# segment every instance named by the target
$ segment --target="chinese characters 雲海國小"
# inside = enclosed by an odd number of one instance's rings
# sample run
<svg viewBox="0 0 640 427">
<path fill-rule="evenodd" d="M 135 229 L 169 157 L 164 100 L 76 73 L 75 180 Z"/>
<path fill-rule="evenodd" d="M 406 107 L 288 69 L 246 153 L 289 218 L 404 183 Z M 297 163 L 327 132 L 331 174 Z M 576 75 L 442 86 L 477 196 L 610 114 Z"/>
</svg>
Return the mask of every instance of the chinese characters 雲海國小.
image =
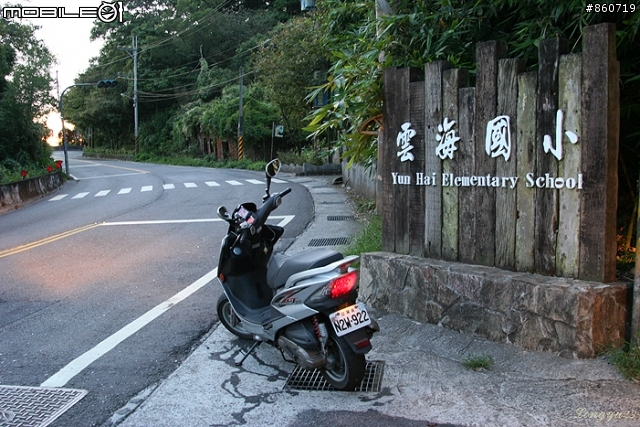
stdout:
<svg viewBox="0 0 640 427">
<path fill-rule="evenodd" d="M 512 151 L 512 146 L 510 122 L 510 117 L 506 115 L 501 115 L 487 122 L 485 138 L 485 153 L 492 158 L 503 156 L 505 161 L 509 161 Z M 461 139 L 454 128 L 456 121 L 445 118 L 438 126 L 438 132 L 436 136 L 438 143 L 435 149 L 435 154 L 442 160 L 453 158 L 459 147 L 455 144 Z M 555 144 L 550 135 L 543 135 L 543 148 L 545 153 L 550 153 L 561 161 L 563 157 L 563 148 L 562 144 L 563 136 L 566 135 L 570 142 L 575 145 L 580 138 L 575 132 L 565 131 L 563 135 L 564 121 L 564 110 L 557 110 L 556 121 Z M 414 147 L 409 141 L 416 135 L 416 131 L 411 128 L 411 123 L 407 122 L 401 126 L 402 130 L 398 133 L 397 142 L 399 149 L 397 155 L 402 162 L 415 160 L 411 151 Z"/>
</svg>

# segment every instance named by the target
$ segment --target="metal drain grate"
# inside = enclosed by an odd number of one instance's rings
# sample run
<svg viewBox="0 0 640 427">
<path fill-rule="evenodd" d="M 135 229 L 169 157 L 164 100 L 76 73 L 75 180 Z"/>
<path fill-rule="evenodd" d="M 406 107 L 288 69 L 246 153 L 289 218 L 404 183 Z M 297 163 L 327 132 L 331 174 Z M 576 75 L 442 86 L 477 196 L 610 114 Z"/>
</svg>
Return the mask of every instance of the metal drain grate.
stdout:
<svg viewBox="0 0 640 427">
<path fill-rule="evenodd" d="M 344 221 L 355 220 L 355 217 L 352 215 L 336 215 L 332 216 L 327 216 L 327 220 L 330 221 Z"/>
<path fill-rule="evenodd" d="M 336 246 L 345 245 L 349 243 L 350 239 L 346 237 L 340 237 L 336 238 L 327 238 L 313 239 L 309 242 L 308 246 L 318 247 L 321 246 Z"/>
<path fill-rule="evenodd" d="M 336 391 L 324 378 L 319 370 L 306 370 L 297 365 L 287 380 L 283 389 L 295 390 L 318 391 Z M 379 392 L 381 388 L 382 379 L 384 371 L 384 361 L 367 361 L 365 375 L 360 387 L 356 388 L 356 391 L 367 392 Z"/>
<path fill-rule="evenodd" d="M 13 386 L 0 385 L 0 425 L 4 427 L 20 427 L 24 426 L 45 427 L 51 423 L 80 400 L 87 394 L 86 390 L 52 388 Z"/>
</svg>

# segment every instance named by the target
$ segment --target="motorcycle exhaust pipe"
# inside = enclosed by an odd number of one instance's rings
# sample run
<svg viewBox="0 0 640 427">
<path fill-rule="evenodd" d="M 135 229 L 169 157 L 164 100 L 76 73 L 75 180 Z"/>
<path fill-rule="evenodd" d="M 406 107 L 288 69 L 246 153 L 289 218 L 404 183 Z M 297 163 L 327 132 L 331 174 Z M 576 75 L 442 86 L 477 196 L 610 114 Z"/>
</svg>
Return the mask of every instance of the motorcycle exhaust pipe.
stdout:
<svg viewBox="0 0 640 427">
<path fill-rule="evenodd" d="M 326 362 L 323 354 L 305 349 L 289 339 L 283 336 L 278 338 L 278 344 L 279 348 L 284 349 L 295 362 L 303 368 L 310 370 L 317 369 L 325 365 Z"/>
</svg>

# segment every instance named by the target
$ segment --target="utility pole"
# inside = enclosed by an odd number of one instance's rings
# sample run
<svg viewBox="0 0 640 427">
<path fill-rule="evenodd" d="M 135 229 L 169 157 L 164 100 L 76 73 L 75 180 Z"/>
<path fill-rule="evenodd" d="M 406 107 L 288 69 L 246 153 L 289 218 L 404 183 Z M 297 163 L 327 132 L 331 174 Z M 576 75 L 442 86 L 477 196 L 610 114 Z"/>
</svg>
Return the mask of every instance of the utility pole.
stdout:
<svg viewBox="0 0 640 427">
<path fill-rule="evenodd" d="M 58 70 L 56 70 L 56 80 L 57 96 L 58 101 L 60 98 L 60 94 L 59 79 Z M 62 117 L 62 112 L 60 112 L 61 116 L 62 124 L 63 128 L 62 129 L 63 135 L 64 133 L 64 120 Z"/>
<path fill-rule="evenodd" d="M 133 58 L 134 64 L 133 63 L 134 81 L 133 99 L 134 109 L 134 134 L 135 138 L 134 143 L 134 153 L 137 154 L 139 150 L 139 137 L 138 114 L 138 100 L 137 77 L 137 67 L 138 45 L 138 41 L 137 36 L 132 36 L 132 47 L 118 47 L 118 49 L 123 50 L 131 57 Z"/>
<path fill-rule="evenodd" d="M 238 159 L 243 159 L 243 123 L 244 119 L 243 114 L 243 70 L 241 66 L 240 70 L 239 89 L 239 108 L 238 131 Z"/>
<path fill-rule="evenodd" d="M 96 83 L 78 83 L 65 88 L 59 96 L 58 102 L 58 106 L 60 114 L 62 126 L 62 137 L 64 156 L 65 171 L 67 175 L 69 175 L 68 148 L 66 138 L 65 126 L 63 104 L 63 96 L 67 91 L 73 87 L 77 87 L 96 86 Z"/>
</svg>

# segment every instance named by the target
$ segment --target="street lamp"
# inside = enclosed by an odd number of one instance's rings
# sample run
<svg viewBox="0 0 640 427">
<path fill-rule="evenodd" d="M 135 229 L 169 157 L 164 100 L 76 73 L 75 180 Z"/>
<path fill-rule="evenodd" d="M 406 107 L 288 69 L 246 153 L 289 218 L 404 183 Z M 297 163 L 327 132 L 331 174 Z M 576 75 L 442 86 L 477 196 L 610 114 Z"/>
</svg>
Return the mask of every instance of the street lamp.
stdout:
<svg viewBox="0 0 640 427">
<path fill-rule="evenodd" d="M 117 85 L 117 80 L 100 80 L 99 82 L 93 83 L 80 83 L 71 85 L 64 89 L 60 95 L 59 100 L 59 109 L 61 118 L 62 126 L 62 130 L 63 146 L 64 156 L 65 170 L 67 175 L 69 175 L 68 153 L 65 128 L 64 117 L 63 104 L 62 102 L 63 96 L 66 92 L 68 90 L 73 87 L 77 87 L 96 86 L 100 88 L 108 88 L 113 87 Z"/>
</svg>

